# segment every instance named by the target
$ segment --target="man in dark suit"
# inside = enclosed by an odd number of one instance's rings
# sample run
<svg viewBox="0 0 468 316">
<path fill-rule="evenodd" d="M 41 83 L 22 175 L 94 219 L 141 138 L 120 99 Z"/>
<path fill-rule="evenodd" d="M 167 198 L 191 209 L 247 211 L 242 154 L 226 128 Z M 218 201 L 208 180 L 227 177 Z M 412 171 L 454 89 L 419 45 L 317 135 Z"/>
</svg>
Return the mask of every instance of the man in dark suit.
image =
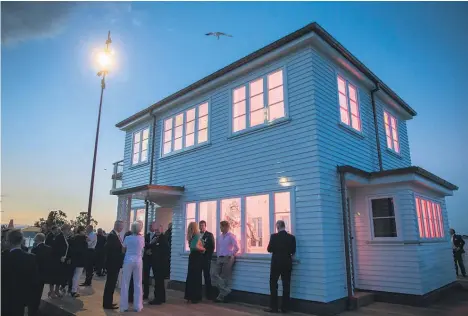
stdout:
<svg viewBox="0 0 468 316">
<path fill-rule="evenodd" d="M 122 250 L 122 242 L 120 234 L 123 228 L 123 222 L 119 220 L 114 223 L 114 229 L 109 233 L 105 247 L 107 276 L 104 290 L 103 299 L 103 309 L 118 309 L 118 305 L 113 303 L 113 296 L 115 289 L 118 277 L 119 272 L 122 266 L 124 257 Z"/>
<path fill-rule="evenodd" d="M 100 227 L 97 231 L 97 241 L 95 249 L 96 259 L 96 274 L 99 276 L 103 276 L 103 272 L 105 260 L 104 246 L 106 242 L 106 238 L 103 233 L 103 231 Z"/>
<path fill-rule="evenodd" d="M 154 297 L 150 304 L 153 305 L 158 305 L 162 304 L 166 302 L 166 298 L 165 283 L 164 281 L 167 274 L 169 253 L 170 253 L 168 242 L 165 234 L 160 232 L 159 228 L 155 225 L 154 236 L 151 240 L 148 246 L 149 253 L 151 256 L 151 265 L 153 273 L 154 279 Z"/>
<path fill-rule="evenodd" d="M 206 230 L 206 221 L 203 220 L 199 222 L 199 227 L 201 236 L 201 240 L 205 250 L 203 254 L 202 269 L 205 282 L 205 286 L 206 296 L 207 299 L 211 299 L 213 296 L 213 292 L 212 288 L 210 270 L 211 272 L 211 265 L 212 257 L 215 247 L 215 242 L 214 237 L 212 233 Z"/>
<path fill-rule="evenodd" d="M 156 227 L 156 222 L 152 222 L 150 226 L 150 230 L 145 236 L 145 249 L 143 259 L 143 299 L 148 299 L 149 295 L 150 275 L 151 265 L 151 261 L 152 255 L 151 257 L 150 243 L 153 238 L 157 237 L 155 233 Z"/>
<path fill-rule="evenodd" d="M 282 312 L 286 312 L 289 307 L 290 293 L 290 284 L 292 268 L 292 259 L 296 252 L 296 240 L 294 236 L 285 231 L 285 222 L 281 220 L 277 220 L 276 226 L 278 233 L 272 234 L 267 248 L 268 252 L 272 253 L 270 272 L 270 308 L 265 310 L 274 313 L 278 312 L 278 287 L 277 283 L 280 276 L 282 281 L 283 289 L 283 293 L 281 309 Z"/>
<path fill-rule="evenodd" d="M 35 255 L 25 252 L 20 248 L 24 237 L 20 229 L 13 229 L 8 233 L 7 240 L 10 246 L 10 250 L 2 252 L 2 262 L 1 266 L 2 278 L 2 289 L 1 293 L 2 299 L 2 315 L 15 316 L 24 316 L 25 306 L 28 306 L 29 314 L 32 316 L 35 309 L 34 307 L 37 303 L 37 299 L 39 283 L 39 275 Z"/>
<path fill-rule="evenodd" d="M 454 261 L 457 277 L 459 274 L 459 269 L 457 268 L 460 268 L 463 277 L 466 277 L 466 272 L 465 267 L 463 261 L 463 253 L 465 253 L 464 248 L 465 242 L 461 236 L 456 234 L 454 229 L 450 229 L 451 239 L 453 251 Z"/>
<path fill-rule="evenodd" d="M 45 241 L 45 235 L 42 233 L 37 233 L 34 239 L 36 246 L 31 249 L 31 253 L 36 256 L 36 261 L 38 269 L 39 277 L 39 283 L 36 297 L 37 301 L 33 308 L 33 315 L 37 315 L 39 307 L 45 283 L 49 284 L 52 271 L 52 264 L 51 260 L 52 256 L 52 248 L 44 243 Z"/>
</svg>

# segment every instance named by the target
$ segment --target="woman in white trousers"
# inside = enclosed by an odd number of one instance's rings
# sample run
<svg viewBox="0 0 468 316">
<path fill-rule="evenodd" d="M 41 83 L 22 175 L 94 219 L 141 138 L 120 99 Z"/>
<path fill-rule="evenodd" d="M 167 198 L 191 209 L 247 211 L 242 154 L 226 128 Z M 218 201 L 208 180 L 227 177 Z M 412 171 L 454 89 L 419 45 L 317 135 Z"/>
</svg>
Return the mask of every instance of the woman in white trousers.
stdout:
<svg viewBox="0 0 468 316">
<path fill-rule="evenodd" d="M 145 244 L 144 237 L 140 235 L 142 227 L 140 223 L 136 222 L 132 224 L 131 229 L 132 235 L 126 237 L 123 242 L 123 251 L 125 255 L 123 266 L 122 280 L 120 298 L 120 312 L 128 311 L 128 298 L 129 284 L 133 275 L 134 291 L 134 298 L 133 303 L 134 311 L 138 312 L 143 309 L 142 284 L 142 257 Z"/>
</svg>

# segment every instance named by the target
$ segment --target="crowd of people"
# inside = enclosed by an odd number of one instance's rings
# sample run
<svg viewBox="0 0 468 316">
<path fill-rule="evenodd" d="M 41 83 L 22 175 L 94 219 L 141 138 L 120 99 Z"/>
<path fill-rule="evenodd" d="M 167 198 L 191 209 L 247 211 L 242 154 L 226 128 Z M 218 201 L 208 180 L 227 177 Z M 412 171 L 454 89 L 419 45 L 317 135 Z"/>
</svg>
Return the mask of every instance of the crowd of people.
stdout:
<svg viewBox="0 0 468 316">
<path fill-rule="evenodd" d="M 78 226 L 73 229 L 67 224 L 43 228 L 44 233 L 39 233 L 35 236 L 34 245 L 30 254 L 23 246 L 23 235 L 21 230 L 14 229 L 9 232 L 6 242 L 2 242 L 2 315 L 23 316 L 26 306 L 30 316 L 37 315 L 44 286 L 48 284 L 48 298 L 57 299 L 67 294 L 75 298 L 79 296 L 79 287 L 92 286 L 94 273 L 100 276 L 107 276 L 103 296 L 103 308 L 128 311 L 130 302 L 135 312 L 143 310 L 143 300 L 149 300 L 150 276 L 152 270 L 154 281 L 154 293 L 149 305 L 159 305 L 166 302 L 165 279 L 169 277 L 171 261 L 172 224 L 166 232 L 155 222 L 151 223 L 148 234 L 142 235 L 143 223 L 139 221 L 132 224 L 130 230 L 121 237 L 124 225 L 122 221 L 116 221 L 111 232 L 107 234 L 99 228 L 95 234 L 93 226 Z M 205 297 L 216 302 L 226 302 L 231 291 L 232 281 L 232 271 L 239 248 L 235 235 L 229 231 L 231 227 L 227 221 L 220 222 L 221 233 L 216 242 L 212 232 L 206 230 L 207 225 L 205 221 L 189 223 L 186 234 L 189 256 L 184 299 L 189 303 L 196 304 L 202 300 L 202 276 L 205 282 Z M 281 310 L 286 311 L 289 306 L 290 281 L 292 268 L 292 259 L 296 250 L 295 237 L 285 231 L 285 223 L 279 220 L 276 224 L 278 233 L 272 235 L 267 249 L 272 255 L 270 281 L 271 299 L 270 312 L 278 311 L 277 281 L 281 275 L 283 285 L 283 296 Z M 120 304 L 114 304 L 113 295 L 118 281 L 121 272 L 120 293 Z M 212 268 L 212 258 L 216 248 L 217 257 Z M 85 281 L 79 285 L 79 280 L 85 272 Z"/>
</svg>

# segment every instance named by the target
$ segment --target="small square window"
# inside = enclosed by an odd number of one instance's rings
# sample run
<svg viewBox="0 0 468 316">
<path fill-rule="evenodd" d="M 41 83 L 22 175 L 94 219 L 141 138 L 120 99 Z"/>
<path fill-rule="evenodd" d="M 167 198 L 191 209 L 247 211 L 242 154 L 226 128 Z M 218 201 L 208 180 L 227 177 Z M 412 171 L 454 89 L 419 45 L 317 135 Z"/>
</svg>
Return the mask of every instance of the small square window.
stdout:
<svg viewBox="0 0 468 316">
<path fill-rule="evenodd" d="M 372 199 L 371 202 L 372 220 L 374 237 L 379 238 L 397 237 L 397 233 L 396 222 L 393 198 L 382 198 L 378 199 Z"/>
</svg>

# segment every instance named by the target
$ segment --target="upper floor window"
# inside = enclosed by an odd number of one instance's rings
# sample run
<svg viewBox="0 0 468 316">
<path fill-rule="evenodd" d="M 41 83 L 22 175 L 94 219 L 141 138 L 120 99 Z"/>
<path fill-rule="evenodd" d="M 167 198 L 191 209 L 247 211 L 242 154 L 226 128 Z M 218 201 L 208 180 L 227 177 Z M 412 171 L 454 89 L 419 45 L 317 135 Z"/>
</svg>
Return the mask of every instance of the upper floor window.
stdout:
<svg viewBox="0 0 468 316">
<path fill-rule="evenodd" d="M 376 199 L 372 199 L 371 202 L 372 219 L 373 231 L 373 235 L 375 238 L 388 237 L 397 237 L 397 231 L 394 204 L 393 198 L 380 198 Z"/>
<path fill-rule="evenodd" d="M 195 107 L 189 109 L 172 117 L 165 119 L 163 126 L 163 143 L 162 154 L 164 155 L 192 147 L 192 146 L 204 143 L 208 141 L 208 120 L 209 116 L 208 105 L 208 101 Z"/>
<path fill-rule="evenodd" d="M 234 133 L 257 126 L 267 124 L 281 118 L 285 117 L 284 91 L 283 70 L 278 70 L 260 78 L 254 80 L 233 90 L 232 111 L 232 132 Z"/>
<path fill-rule="evenodd" d="M 148 150 L 149 132 L 149 128 L 145 128 L 145 129 L 133 133 L 133 149 L 132 164 L 136 164 L 140 163 L 145 162 L 148 160 Z"/>
<path fill-rule="evenodd" d="M 400 152 L 398 133 L 397 122 L 396 118 L 386 111 L 384 111 L 384 122 L 386 135 L 387 145 L 388 148 L 393 150 L 398 153 Z"/>
<path fill-rule="evenodd" d="M 341 122 L 346 125 L 349 126 L 358 131 L 361 131 L 361 123 L 358 98 L 357 95 L 357 88 L 348 81 L 340 76 L 337 77 L 338 84 L 340 115 Z"/>
<path fill-rule="evenodd" d="M 421 238 L 444 238 L 444 223 L 441 210 L 440 204 L 433 202 L 429 200 L 418 197 L 415 198 L 416 209 L 418 221 L 419 230 L 419 234 Z"/>
</svg>

